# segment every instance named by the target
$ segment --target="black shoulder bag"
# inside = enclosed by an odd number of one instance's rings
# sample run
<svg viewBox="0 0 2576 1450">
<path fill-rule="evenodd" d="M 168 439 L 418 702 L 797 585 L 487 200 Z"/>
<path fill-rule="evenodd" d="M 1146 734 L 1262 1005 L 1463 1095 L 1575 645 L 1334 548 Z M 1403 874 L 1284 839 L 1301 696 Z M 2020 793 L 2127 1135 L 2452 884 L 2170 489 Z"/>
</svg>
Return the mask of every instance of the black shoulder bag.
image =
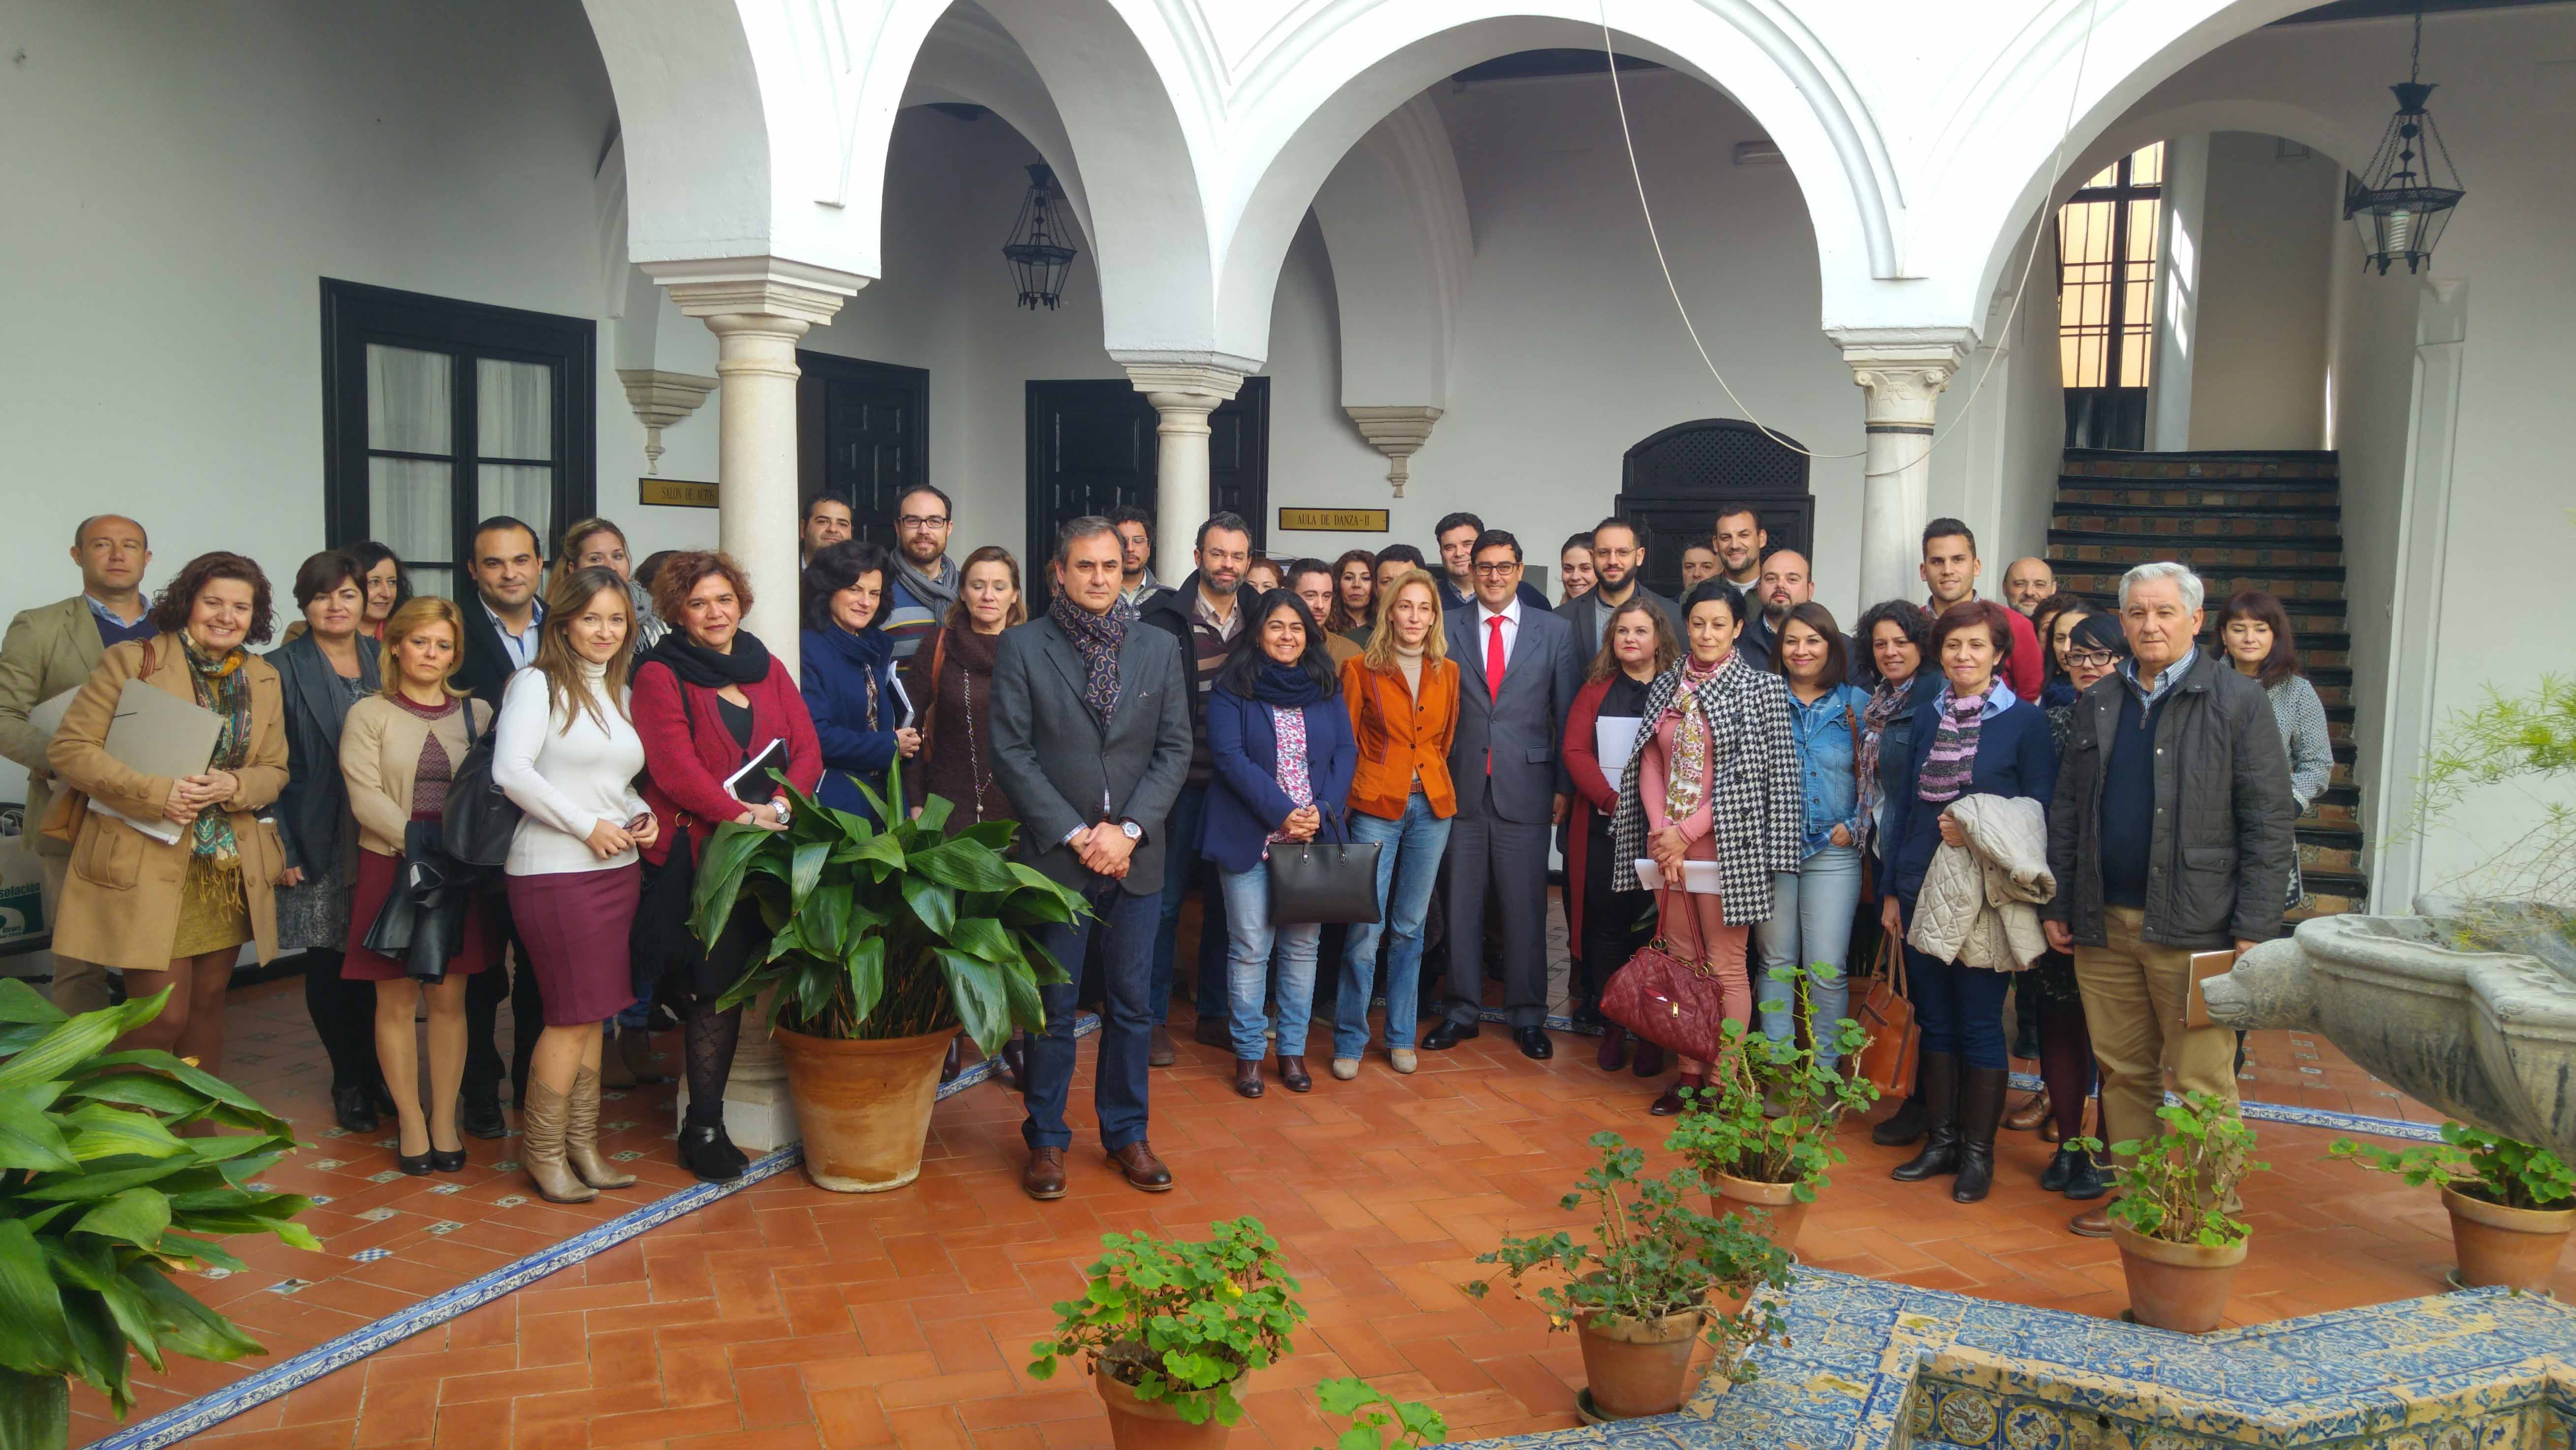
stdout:
<svg viewBox="0 0 2576 1450">
<path fill-rule="evenodd" d="M 469 745 L 453 769 L 441 827 L 445 853 L 459 862 L 477 866 L 503 867 L 524 812 L 510 800 L 493 779 L 494 736 L 490 730 L 476 731 L 473 713 L 474 700 L 469 698 L 461 705 Z"/>
<path fill-rule="evenodd" d="M 1271 844 L 1267 866 L 1272 926 L 1313 923 L 1367 924 L 1381 921 L 1377 887 L 1380 844 L 1350 842 L 1347 807 L 1325 805 L 1319 815 L 1326 822 L 1340 821 L 1340 842 L 1314 841 Z"/>
</svg>

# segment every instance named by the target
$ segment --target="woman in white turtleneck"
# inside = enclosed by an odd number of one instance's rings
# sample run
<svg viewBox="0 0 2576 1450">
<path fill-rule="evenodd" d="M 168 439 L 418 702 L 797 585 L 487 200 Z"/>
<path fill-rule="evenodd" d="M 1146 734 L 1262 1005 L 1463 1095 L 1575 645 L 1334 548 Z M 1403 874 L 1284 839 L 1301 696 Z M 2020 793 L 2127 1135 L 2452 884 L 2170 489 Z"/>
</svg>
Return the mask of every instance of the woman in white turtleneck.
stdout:
<svg viewBox="0 0 2576 1450">
<path fill-rule="evenodd" d="M 541 989 L 546 1025 L 535 1046 L 523 1112 L 523 1162 L 540 1192 L 551 1201 L 582 1201 L 635 1182 L 598 1151 L 602 1023 L 633 1003 L 627 943 L 642 884 L 638 852 L 658 839 L 655 818 L 631 784 L 645 764 L 644 747 L 630 719 L 627 688 L 636 636 L 626 583 L 610 569 L 595 567 L 566 572 L 551 587 L 535 663 L 510 679 L 494 729 L 493 780 L 524 813 L 505 866 L 512 915 Z"/>
</svg>

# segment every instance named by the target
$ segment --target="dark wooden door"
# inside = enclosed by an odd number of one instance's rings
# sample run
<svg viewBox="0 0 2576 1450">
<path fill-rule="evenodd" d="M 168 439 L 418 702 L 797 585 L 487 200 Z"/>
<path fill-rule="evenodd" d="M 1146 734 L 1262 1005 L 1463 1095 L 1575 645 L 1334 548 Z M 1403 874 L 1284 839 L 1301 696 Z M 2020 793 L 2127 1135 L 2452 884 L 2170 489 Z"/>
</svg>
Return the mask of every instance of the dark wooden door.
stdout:
<svg viewBox="0 0 2576 1450">
<path fill-rule="evenodd" d="M 1755 506 L 1772 548 L 1791 547 L 1812 558 L 1814 502 L 1808 483 L 1808 459 L 1795 442 L 1740 420 L 1708 418 L 1661 430 L 1626 451 L 1618 512 L 1638 522 L 1647 548 L 1646 587 L 1670 597 L 1679 597 L 1681 552 L 1692 543 L 1706 543 L 1713 534 L 1717 507 L 1738 501 Z"/>
<path fill-rule="evenodd" d="M 929 374 L 924 370 L 799 351 L 800 474 L 805 498 L 828 494 L 851 505 L 856 537 L 894 548 L 896 506 L 904 490 L 927 482 L 926 419 Z"/>
<path fill-rule="evenodd" d="M 1027 385 L 1028 536 L 1024 570 L 1034 606 L 1045 597 L 1045 562 L 1051 557 L 1057 529 L 1068 520 L 1130 504 L 1151 516 L 1156 512 L 1157 414 L 1147 399 L 1125 380 L 1030 381 Z M 1210 479 L 1212 508 L 1241 514 L 1249 524 L 1255 551 L 1263 548 L 1267 511 L 1268 379 L 1255 376 L 1210 416 Z M 1187 574 L 1190 539 L 1169 541 L 1156 538 L 1154 573 L 1170 584 Z"/>
</svg>

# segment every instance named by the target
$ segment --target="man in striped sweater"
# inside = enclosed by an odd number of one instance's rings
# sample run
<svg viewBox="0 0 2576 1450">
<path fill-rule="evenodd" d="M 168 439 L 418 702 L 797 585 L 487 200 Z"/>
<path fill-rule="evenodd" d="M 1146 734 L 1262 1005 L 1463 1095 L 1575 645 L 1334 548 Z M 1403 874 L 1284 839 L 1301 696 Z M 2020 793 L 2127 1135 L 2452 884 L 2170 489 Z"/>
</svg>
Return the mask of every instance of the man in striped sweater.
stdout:
<svg viewBox="0 0 2576 1450">
<path fill-rule="evenodd" d="M 944 554 L 953 522 L 949 498 L 938 488 L 923 483 L 907 490 L 897 502 L 895 576 L 890 582 L 882 630 L 893 640 L 893 657 L 898 660 L 910 659 L 924 637 L 942 622 L 957 598 L 961 580 L 959 568 Z"/>
</svg>

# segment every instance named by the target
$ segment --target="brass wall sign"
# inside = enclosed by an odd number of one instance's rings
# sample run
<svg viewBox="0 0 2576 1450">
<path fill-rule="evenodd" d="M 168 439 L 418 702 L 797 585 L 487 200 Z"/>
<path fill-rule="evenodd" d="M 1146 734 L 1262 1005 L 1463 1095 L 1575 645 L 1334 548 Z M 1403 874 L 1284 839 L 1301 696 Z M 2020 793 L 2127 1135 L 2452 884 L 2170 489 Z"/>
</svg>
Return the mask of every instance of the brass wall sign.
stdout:
<svg viewBox="0 0 2576 1450">
<path fill-rule="evenodd" d="M 1391 515 L 1384 509 L 1292 508 L 1283 506 L 1278 511 L 1278 527 L 1284 531 L 1389 532 Z"/>
<path fill-rule="evenodd" d="M 718 488 L 715 483 L 687 481 L 651 476 L 642 476 L 638 479 L 640 504 L 647 505 L 705 508 L 716 508 L 718 504 Z"/>
</svg>

